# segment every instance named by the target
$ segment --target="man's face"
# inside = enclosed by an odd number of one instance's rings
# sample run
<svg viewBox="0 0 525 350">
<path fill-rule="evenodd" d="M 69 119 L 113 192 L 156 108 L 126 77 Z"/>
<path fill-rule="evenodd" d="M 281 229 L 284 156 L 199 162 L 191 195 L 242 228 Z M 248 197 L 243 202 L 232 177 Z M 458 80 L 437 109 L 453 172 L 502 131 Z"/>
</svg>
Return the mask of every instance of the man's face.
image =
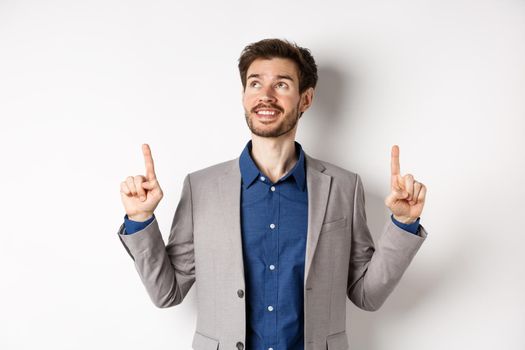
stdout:
<svg viewBox="0 0 525 350">
<path fill-rule="evenodd" d="M 286 134 L 296 127 L 300 113 L 305 111 L 310 106 L 313 95 L 313 88 L 308 89 L 300 96 L 299 89 L 299 80 L 297 67 L 291 59 L 273 58 L 271 59 L 257 59 L 250 65 L 246 74 L 246 87 L 243 93 L 243 105 L 247 124 L 253 134 L 263 137 L 276 137 Z"/>
</svg>

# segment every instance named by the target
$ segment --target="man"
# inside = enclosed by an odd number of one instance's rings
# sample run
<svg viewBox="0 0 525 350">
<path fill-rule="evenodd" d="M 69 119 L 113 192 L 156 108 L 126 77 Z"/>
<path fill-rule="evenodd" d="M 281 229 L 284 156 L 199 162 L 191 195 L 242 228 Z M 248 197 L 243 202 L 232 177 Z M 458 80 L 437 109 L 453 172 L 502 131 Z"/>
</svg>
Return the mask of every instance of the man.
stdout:
<svg viewBox="0 0 525 350">
<path fill-rule="evenodd" d="M 197 286 L 198 318 L 192 345 L 196 350 L 219 349 L 279 350 L 300 349 L 348 349 L 345 302 L 347 297 L 360 308 L 371 311 L 379 308 L 396 285 L 427 235 L 419 220 L 425 200 L 426 187 L 411 175 L 400 176 L 399 148 L 393 145 L 391 155 L 391 192 L 384 202 L 393 213 L 375 247 L 366 222 L 364 188 L 359 175 L 307 155 L 295 138 L 299 119 L 312 104 L 317 77 L 316 63 L 308 50 L 278 39 L 267 39 L 246 46 L 239 60 L 246 123 L 251 131 L 251 138 L 239 157 L 189 174 L 185 177 L 180 201 L 175 212 L 167 246 L 163 240 L 153 211 L 164 195 L 156 178 L 150 147 L 146 144 L 142 147 L 147 174 L 127 178 L 121 185 L 121 197 L 127 214 L 118 234 L 131 257 L 153 303 L 159 307 L 170 307 L 181 303 L 195 281 Z"/>
</svg>

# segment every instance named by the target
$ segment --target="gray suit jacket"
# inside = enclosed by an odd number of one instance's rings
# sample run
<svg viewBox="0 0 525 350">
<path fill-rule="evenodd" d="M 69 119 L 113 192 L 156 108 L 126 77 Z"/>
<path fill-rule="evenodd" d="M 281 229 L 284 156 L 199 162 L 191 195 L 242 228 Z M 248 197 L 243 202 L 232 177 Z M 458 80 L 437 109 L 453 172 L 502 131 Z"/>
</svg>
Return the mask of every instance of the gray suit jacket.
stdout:
<svg viewBox="0 0 525 350">
<path fill-rule="evenodd" d="M 195 350 L 244 349 L 246 324 L 244 290 L 245 286 L 240 221 L 241 176 L 239 166 L 239 157 L 186 175 L 183 184 L 182 194 L 174 215 L 167 245 L 163 241 L 156 219 L 144 229 L 131 235 L 123 235 L 123 224 L 117 234 L 133 260 L 139 275 L 152 301 L 158 307 L 165 308 L 180 304 L 194 283 L 197 287 L 197 323 L 192 345 Z M 346 297 L 358 307 L 369 311 L 378 309 L 395 287 L 428 234 L 421 225 L 417 236 L 398 227 L 389 219 L 375 246 L 366 220 L 364 188 L 359 175 L 305 154 L 308 197 L 308 225 L 305 264 L 304 297 L 304 323 L 305 350 L 339 350 L 348 349 L 346 330 Z"/>
</svg>

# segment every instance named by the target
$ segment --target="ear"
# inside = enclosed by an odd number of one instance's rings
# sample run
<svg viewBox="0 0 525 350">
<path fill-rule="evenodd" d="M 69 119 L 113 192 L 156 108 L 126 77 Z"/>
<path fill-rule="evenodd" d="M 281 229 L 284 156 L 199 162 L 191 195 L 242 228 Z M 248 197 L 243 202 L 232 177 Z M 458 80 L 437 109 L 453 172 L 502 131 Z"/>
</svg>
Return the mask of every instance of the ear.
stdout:
<svg viewBox="0 0 525 350">
<path fill-rule="evenodd" d="M 313 102 L 314 92 L 314 88 L 311 87 L 302 93 L 301 98 L 301 105 L 300 110 L 301 112 L 305 112 L 312 104 Z"/>
</svg>

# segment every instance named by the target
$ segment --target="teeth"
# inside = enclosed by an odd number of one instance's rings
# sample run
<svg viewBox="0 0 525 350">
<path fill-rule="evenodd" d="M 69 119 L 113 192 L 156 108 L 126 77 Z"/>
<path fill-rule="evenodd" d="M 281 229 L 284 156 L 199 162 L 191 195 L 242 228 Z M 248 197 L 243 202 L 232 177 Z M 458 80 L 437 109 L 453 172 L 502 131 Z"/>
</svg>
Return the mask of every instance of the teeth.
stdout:
<svg viewBox="0 0 525 350">
<path fill-rule="evenodd" d="M 266 115 L 273 115 L 276 113 L 273 111 L 258 111 L 257 114 Z"/>
</svg>

